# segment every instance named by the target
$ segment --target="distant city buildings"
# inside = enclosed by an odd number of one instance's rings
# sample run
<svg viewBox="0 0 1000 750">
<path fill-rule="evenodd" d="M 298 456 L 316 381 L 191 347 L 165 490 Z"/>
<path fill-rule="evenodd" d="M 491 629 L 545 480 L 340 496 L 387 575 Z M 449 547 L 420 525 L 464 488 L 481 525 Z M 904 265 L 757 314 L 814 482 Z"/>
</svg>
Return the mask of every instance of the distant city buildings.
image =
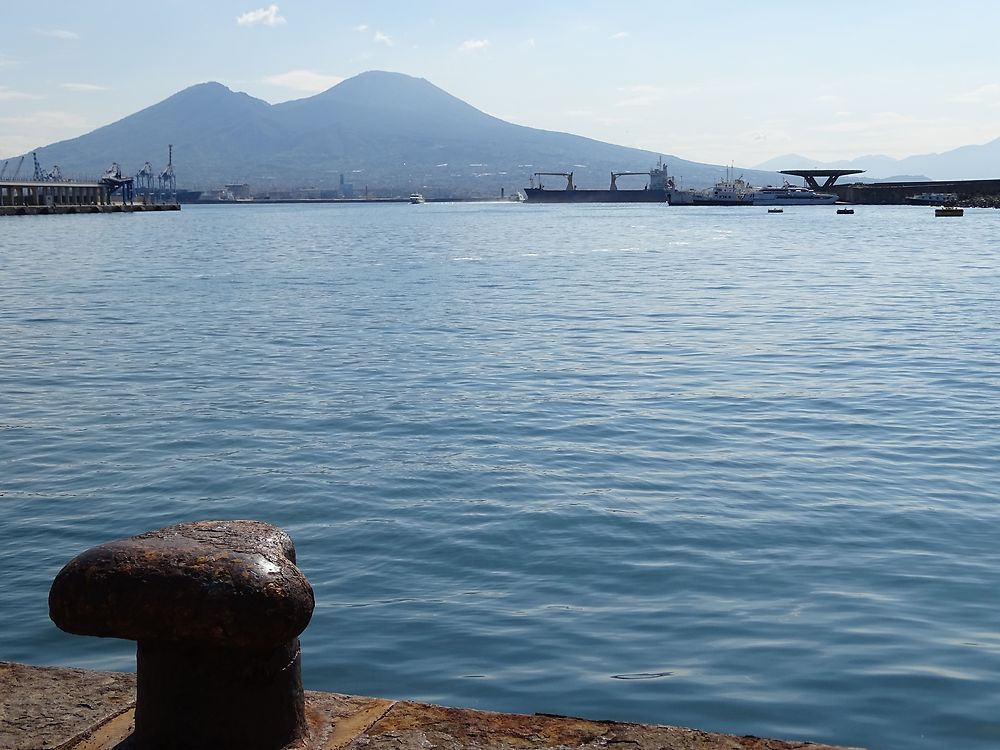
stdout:
<svg viewBox="0 0 1000 750">
<path fill-rule="evenodd" d="M 355 196 L 353 184 L 346 182 L 343 172 L 339 177 L 339 197 L 344 198 L 354 198 Z"/>
</svg>

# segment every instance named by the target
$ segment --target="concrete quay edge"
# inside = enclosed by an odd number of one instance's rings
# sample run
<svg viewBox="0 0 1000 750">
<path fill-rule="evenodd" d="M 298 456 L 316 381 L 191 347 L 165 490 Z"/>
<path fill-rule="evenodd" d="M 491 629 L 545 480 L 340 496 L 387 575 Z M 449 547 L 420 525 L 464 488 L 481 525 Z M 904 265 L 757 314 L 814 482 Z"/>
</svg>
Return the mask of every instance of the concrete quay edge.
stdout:
<svg viewBox="0 0 1000 750">
<path fill-rule="evenodd" d="M 42 206 L 22 205 L 11 206 L 7 205 L 0 206 L 0 216 L 27 216 L 81 214 L 106 213 L 131 213 L 169 211 L 180 211 L 180 204 L 175 203 L 155 204 L 97 204 Z"/>
<path fill-rule="evenodd" d="M 721 734 L 671 726 L 592 720 L 543 714 L 518 715 L 330 693 L 306 691 L 306 712 L 311 737 L 286 750 L 426 750 L 430 748 L 482 750 L 524 750 L 535 748 L 594 750 L 628 746 L 631 750 L 853 750 L 824 744 Z M 40 667 L 0 661 L 0 748 L 7 750 L 114 750 L 131 734 L 135 700 L 135 674 L 52 667 Z"/>
</svg>

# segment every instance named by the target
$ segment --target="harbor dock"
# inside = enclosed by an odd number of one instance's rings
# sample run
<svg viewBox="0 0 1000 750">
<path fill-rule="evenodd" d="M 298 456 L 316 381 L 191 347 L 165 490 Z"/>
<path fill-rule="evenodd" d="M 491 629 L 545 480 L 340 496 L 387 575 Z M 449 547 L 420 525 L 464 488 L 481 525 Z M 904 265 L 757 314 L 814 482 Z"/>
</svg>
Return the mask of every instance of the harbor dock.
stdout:
<svg viewBox="0 0 1000 750">
<path fill-rule="evenodd" d="M 111 187 L 105 182 L 74 182 L 68 181 L 33 180 L 29 181 L 0 181 L 0 216 L 12 216 L 99 213 L 127 213 L 153 211 L 174 211 L 181 209 L 176 201 L 153 202 L 125 200 L 113 197 Z"/>
<path fill-rule="evenodd" d="M 305 712 L 309 731 L 307 738 L 286 747 L 302 750 L 426 750 L 430 748 L 508 749 L 550 748 L 562 750 L 625 747 L 635 750 L 846 750 L 829 745 L 714 733 L 671 726 L 602 721 L 547 715 L 517 715 L 438 706 L 405 701 L 306 691 Z M 135 730 L 136 674 L 31 666 L 0 661 L 0 747 L 11 750 L 124 750 L 124 742 Z"/>
</svg>

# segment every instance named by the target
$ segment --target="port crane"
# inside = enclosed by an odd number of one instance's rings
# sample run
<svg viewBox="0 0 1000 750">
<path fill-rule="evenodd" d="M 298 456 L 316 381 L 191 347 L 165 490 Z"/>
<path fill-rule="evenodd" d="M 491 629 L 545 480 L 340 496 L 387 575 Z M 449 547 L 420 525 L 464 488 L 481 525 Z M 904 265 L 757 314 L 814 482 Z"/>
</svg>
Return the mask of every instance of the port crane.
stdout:
<svg viewBox="0 0 1000 750">
<path fill-rule="evenodd" d="M 140 171 L 134 176 L 137 182 L 139 187 L 152 187 L 154 179 L 153 168 L 150 162 L 146 161 Z"/>
<path fill-rule="evenodd" d="M 135 186 L 139 193 L 143 195 L 144 202 L 149 203 L 153 198 L 155 179 L 154 170 L 150 162 L 146 161 L 141 169 L 134 177 Z"/>
<path fill-rule="evenodd" d="M 533 175 L 539 178 L 539 189 L 543 188 L 543 186 L 540 178 L 543 176 L 559 176 L 567 178 L 567 185 L 565 189 L 568 191 L 576 190 L 576 187 L 573 181 L 574 172 L 565 173 L 561 172 L 557 173 L 553 172 L 537 172 Z"/>
<path fill-rule="evenodd" d="M 10 180 L 16 180 L 24 161 L 25 156 L 21 156 L 18 165 L 13 174 Z"/>
<path fill-rule="evenodd" d="M 33 181 L 39 182 L 44 181 L 59 181 L 63 179 L 61 171 L 58 165 L 54 165 L 50 171 L 46 172 L 40 165 L 36 152 L 32 152 L 34 167 Z"/>
<path fill-rule="evenodd" d="M 617 178 L 622 176 L 643 175 L 648 177 L 651 173 L 647 172 L 631 172 L 628 171 L 624 172 L 611 172 L 610 191 L 618 191 L 617 182 Z"/>
<path fill-rule="evenodd" d="M 168 144 L 168 164 L 160 174 L 158 178 L 160 190 L 168 192 L 172 194 L 176 194 L 176 179 L 172 162 L 172 144 Z"/>
<path fill-rule="evenodd" d="M 120 166 L 117 162 L 113 162 L 100 180 L 100 183 L 107 186 L 109 195 L 121 189 L 122 203 L 132 203 L 134 199 L 134 177 L 123 177 Z"/>
<path fill-rule="evenodd" d="M 43 171 L 37 157 L 37 153 L 32 151 L 32 154 L 34 165 L 33 181 L 40 182 L 46 180 L 46 175 Z"/>
</svg>

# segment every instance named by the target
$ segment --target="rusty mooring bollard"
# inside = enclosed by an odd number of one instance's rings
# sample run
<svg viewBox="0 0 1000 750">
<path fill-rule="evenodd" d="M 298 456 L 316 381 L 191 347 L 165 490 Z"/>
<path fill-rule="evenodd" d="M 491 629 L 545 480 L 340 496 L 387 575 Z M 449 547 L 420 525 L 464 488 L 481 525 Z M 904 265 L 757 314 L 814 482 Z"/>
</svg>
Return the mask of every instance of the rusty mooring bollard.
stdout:
<svg viewBox="0 0 1000 750">
<path fill-rule="evenodd" d="M 306 628 L 314 607 L 313 589 L 295 564 L 294 544 L 283 530 L 257 521 L 206 521 L 172 526 L 89 549 L 68 563 L 55 578 L 49 596 L 50 617 L 60 629 L 75 634 L 123 638 L 137 641 L 137 694 L 134 731 L 129 747 L 154 748 L 277 750 L 305 736 L 306 730 L 298 635 Z"/>
</svg>

